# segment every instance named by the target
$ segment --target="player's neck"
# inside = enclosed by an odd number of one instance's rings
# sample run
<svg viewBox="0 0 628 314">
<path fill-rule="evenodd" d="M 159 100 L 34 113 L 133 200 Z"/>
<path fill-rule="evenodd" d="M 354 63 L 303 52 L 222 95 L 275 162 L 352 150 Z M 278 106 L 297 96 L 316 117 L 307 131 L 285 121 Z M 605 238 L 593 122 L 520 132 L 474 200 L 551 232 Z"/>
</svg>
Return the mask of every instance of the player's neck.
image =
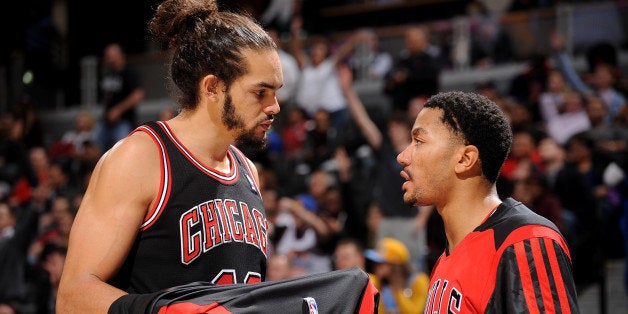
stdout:
<svg viewBox="0 0 628 314">
<path fill-rule="evenodd" d="M 474 195 L 471 191 L 467 197 L 460 198 L 445 205 L 439 212 L 443 218 L 446 235 L 448 243 L 448 248 L 449 252 L 453 251 L 458 244 L 470 233 L 480 225 L 495 208 L 501 202 L 498 197 L 496 192 L 483 195 Z"/>
<path fill-rule="evenodd" d="M 172 131 L 179 141 L 197 158 L 206 165 L 215 169 L 221 170 L 227 161 L 227 148 L 233 143 L 232 135 L 226 132 L 220 133 L 225 128 L 213 127 L 211 122 L 200 119 L 194 115 L 181 115 L 167 122 Z"/>
</svg>

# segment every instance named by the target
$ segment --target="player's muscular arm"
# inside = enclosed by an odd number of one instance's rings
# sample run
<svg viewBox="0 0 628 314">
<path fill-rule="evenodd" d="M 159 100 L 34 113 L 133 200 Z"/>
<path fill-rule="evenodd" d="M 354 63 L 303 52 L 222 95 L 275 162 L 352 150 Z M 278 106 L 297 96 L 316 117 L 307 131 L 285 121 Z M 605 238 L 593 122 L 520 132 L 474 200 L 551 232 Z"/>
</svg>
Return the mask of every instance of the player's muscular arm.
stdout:
<svg viewBox="0 0 628 314">
<path fill-rule="evenodd" d="M 59 291 L 57 306 L 58 313 L 106 313 L 111 303 L 125 293 L 105 283 L 114 276 L 123 262 L 135 238 L 141 223 L 159 187 L 160 175 L 160 167 L 156 146 L 146 134 L 138 132 L 122 141 L 102 157 L 94 170 L 88 189 L 85 194 L 71 231 L 68 253 Z"/>
</svg>

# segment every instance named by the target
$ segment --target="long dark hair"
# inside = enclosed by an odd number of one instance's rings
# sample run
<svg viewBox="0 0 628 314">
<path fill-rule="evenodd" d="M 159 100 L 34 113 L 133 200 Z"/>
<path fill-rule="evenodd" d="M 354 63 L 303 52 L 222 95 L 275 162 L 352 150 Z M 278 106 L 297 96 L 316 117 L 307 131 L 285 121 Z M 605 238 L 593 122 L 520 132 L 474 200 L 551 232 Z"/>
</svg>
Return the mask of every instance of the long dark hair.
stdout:
<svg viewBox="0 0 628 314">
<path fill-rule="evenodd" d="M 193 109 L 196 105 L 198 98 L 198 83 L 206 75 L 213 74 L 224 82 L 227 87 L 237 78 L 247 72 L 246 64 L 243 59 L 242 49 L 276 49 L 274 42 L 264 29 L 250 17 L 236 13 L 219 11 L 217 0 L 167 0 L 160 4 L 154 17 L 150 23 L 151 30 L 162 43 L 170 50 L 171 54 L 169 74 L 176 87 L 179 104 L 185 109 Z"/>
</svg>

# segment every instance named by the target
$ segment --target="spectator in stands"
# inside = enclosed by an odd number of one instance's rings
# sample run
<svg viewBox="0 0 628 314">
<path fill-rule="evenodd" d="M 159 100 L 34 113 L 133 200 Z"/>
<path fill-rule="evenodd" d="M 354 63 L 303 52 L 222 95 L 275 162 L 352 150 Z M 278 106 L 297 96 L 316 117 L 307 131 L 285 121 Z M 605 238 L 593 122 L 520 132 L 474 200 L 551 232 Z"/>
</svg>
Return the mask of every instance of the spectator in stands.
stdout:
<svg viewBox="0 0 628 314">
<path fill-rule="evenodd" d="M 295 106 L 287 109 L 286 118 L 285 117 L 286 122 L 281 131 L 281 135 L 283 146 L 283 158 L 289 162 L 298 162 L 303 160 L 304 148 L 308 131 L 312 124 L 312 123 L 307 114 L 303 108 Z"/>
<path fill-rule="evenodd" d="M 28 258 L 31 265 L 36 265 L 42 257 L 45 248 L 49 245 L 53 245 L 63 247 L 67 247 L 70 231 L 75 215 L 75 210 L 70 206 L 69 199 L 64 196 L 57 196 L 53 202 L 53 205 L 50 212 L 51 220 L 49 224 L 40 229 L 41 232 L 37 238 L 31 244 L 28 251 Z M 41 219 L 45 218 L 46 214 Z"/>
<path fill-rule="evenodd" d="M 0 165 L 0 195 L 8 198 L 10 205 L 27 203 L 30 197 L 30 188 L 38 185 L 38 178 L 30 163 L 29 153 L 24 137 L 24 122 L 16 118 L 13 113 L 7 113 L 2 116 L 0 127 L 0 158 L 3 162 Z"/>
<path fill-rule="evenodd" d="M 359 163 L 361 162 L 358 157 L 351 156 L 344 147 L 339 147 L 336 151 L 333 158 L 334 169 L 333 171 L 337 180 L 337 185 L 328 189 L 325 195 L 325 200 L 321 208 L 320 216 L 326 223 L 331 231 L 329 239 L 326 244 L 326 252 L 331 254 L 333 249 L 341 238 L 349 237 L 359 241 L 365 246 L 369 243 L 369 235 L 371 230 L 368 229 L 366 211 L 370 196 L 364 194 L 369 194 L 371 190 L 369 182 L 365 177 L 368 176 L 368 170 L 360 169 Z"/>
<path fill-rule="evenodd" d="M 561 231 L 565 230 L 562 217 L 562 206 L 559 199 L 551 191 L 548 185 L 547 180 L 544 174 L 539 172 L 531 172 L 525 177 L 516 181 L 513 190 L 512 197 L 520 201 L 535 212 L 553 222 Z"/>
<path fill-rule="evenodd" d="M 57 293 L 67 251 L 67 247 L 53 244 L 47 244 L 43 249 L 40 259 L 36 265 L 37 273 L 34 284 L 35 304 L 38 313 L 45 314 L 45 313 L 52 314 L 56 313 L 55 307 Z"/>
<path fill-rule="evenodd" d="M 38 234 L 40 235 L 51 230 L 56 227 L 56 222 L 61 220 L 63 215 L 67 213 L 72 211 L 74 207 L 73 200 L 66 196 L 62 195 L 57 195 L 50 202 L 49 207 L 47 203 L 46 205 L 45 212 L 40 216 L 39 221 Z"/>
<path fill-rule="evenodd" d="M 628 160 L 628 125 L 624 125 L 617 123 L 611 123 L 606 119 L 607 115 L 607 109 L 605 103 L 597 96 L 592 95 L 586 97 L 586 111 L 592 127 L 587 131 L 587 136 L 592 139 L 595 144 L 595 151 L 608 160 L 617 162 L 620 164 L 625 164 L 625 161 Z"/>
<path fill-rule="evenodd" d="M 302 22 L 299 18 L 295 18 L 292 27 L 292 53 L 297 60 L 301 69 L 301 77 L 296 92 L 296 104 L 304 109 L 312 117 L 322 109 L 330 113 L 332 125 L 335 129 L 340 130 L 346 125 L 348 118 L 346 103 L 337 79 L 336 68 L 339 63 L 344 61 L 357 43 L 357 37 L 353 35 L 346 39 L 341 46 L 333 52 L 328 38 L 320 35 L 311 37 L 311 44 L 307 53 L 302 46 Z"/>
<path fill-rule="evenodd" d="M 356 81 L 382 80 L 390 70 L 393 64 L 393 58 L 391 54 L 381 49 L 379 37 L 373 29 L 363 28 L 356 31 L 355 36 L 357 36 L 358 43 L 355 48 L 353 54 L 351 54 L 348 60 L 349 65 L 355 73 Z"/>
<path fill-rule="evenodd" d="M 480 83 L 475 87 L 475 91 L 479 94 L 484 96 L 495 102 L 499 106 L 506 111 L 505 107 L 508 101 L 507 97 L 502 92 L 497 85 L 495 81 L 491 80 L 487 80 Z"/>
<path fill-rule="evenodd" d="M 555 139 L 560 145 L 565 144 L 570 137 L 580 132 L 589 130 L 591 126 L 590 121 L 585 108 L 585 101 L 583 96 L 577 92 L 573 91 L 567 91 L 562 96 L 562 102 L 551 102 L 546 99 L 542 98 L 540 105 L 541 113 L 548 135 Z"/>
<path fill-rule="evenodd" d="M 422 312 L 425 306 L 428 294 L 429 276 L 423 272 L 417 272 L 410 261 L 410 256 L 408 251 L 404 244 L 398 240 L 393 238 L 382 238 L 377 244 L 375 249 L 369 249 L 365 251 L 365 256 L 374 263 L 373 273 L 375 279 L 374 284 L 380 292 L 380 302 L 379 313 L 396 313 L 405 314 Z"/>
<path fill-rule="evenodd" d="M 367 272 L 366 264 L 365 251 L 363 244 L 358 240 L 351 238 L 341 238 L 338 242 L 335 248 L 333 256 L 334 269 L 338 270 L 351 268 L 353 267 L 357 267 Z"/>
<path fill-rule="evenodd" d="M 385 80 L 384 92 L 391 97 L 393 109 L 403 111 L 407 111 L 409 103 L 413 98 L 420 97 L 428 97 L 438 92 L 440 88 L 439 84 L 439 80 L 441 68 L 441 60 L 440 52 L 434 49 L 430 42 L 430 34 L 428 28 L 423 26 L 411 26 L 406 29 L 404 34 L 405 42 L 405 48 L 400 54 L 392 67 L 391 71 L 386 75 Z"/>
<path fill-rule="evenodd" d="M 76 153 L 71 157 L 75 157 L 84 153 L 84 147 L 86 142 L 94 142 L 97 140 L 95 131 L 96 121 L 94 116 L 91 112 L 84 110 L 80 110 L 77 114 L 74 120 L 73 128 L 65 132 L 62 136 L 60 141 L 71 145 L 74 153 Z"/>
<path fill-rule="evenodd" d="M 540 159 L 543 164 L 544 174 L 546 175 L 549 187 L 554 187 L 557 174 L 565 165 L 567 157 L 566 149 L 552 138 L 550 137 L 545 137 L 539 141 L 538 150 Z"/>
<path fill-rule="evenodd" d="M 275 28 L 270 27 L 267 30 L 270 36 L 277 46 L 277 50 L 282 68 L 283 78 L 283 86 L 277 91 L 276 96 L 279 103 L 282 108 L 292 108 L 301 73 L 299 65 L 295 57 L 284 49 L 284 44 L 280 37 L 279 31 Z"/>
<path fill-rule="evenodd" d="M 51 189 L 51 198 L 61 195 L 68 197 L 73 197 L 79 193 L 79 191 L 75 183 L 70 180 L 71 178 L 69 171 L 66 166 L 61 163 L 57 162 L 52 162 L 50 168 L 48 183 Z"/>
<path fill-rule="evenodd" d="M 376 238 L 393 237 L 400 240 L 410 250 L 411 262 L 418 267 L 422 267 L 424 263 L 426 242 L 425 227 L 429 211 L 406 205 L 403 201 L 403 192 L 401 188 L 403 179 L 398 175 L 403 168 L 397 161 L 396 157 L 411 141 L 411 121 L 405 112 L 395 112 L 389 119 L 385 133 L 381 132 L 369 115 L 353 87 L 352 72 L 346 67 L 339 70 L 339 77 L 343 90 L 348 101 L 350 111 L 353 118 L 369 146 L 373 149 L 378 161 L 375 185 L 373 189 L 373 202 L 382 214 L 382 218 L 376 232 Z"/>
<path fill-rule="evenodd" d="M 466 13 L 469 19 L 471 35 L 470 61 L 471 65 L 478 67 L 486 68 L 496 64 L 507 62 L 512 60 L 514 54 L 508 33 L 504 29 L 500 22 L 499 15 L 489 13 L 483 1 L 474 0 L 469 2 L 466 6 Z"/>
<path fill-rule="evenodd" d="M 104 73 L 101 79 L 100 84 L 102 103 L 104 107 L 103 113 L 96 132 L 98 137 L 98 142 L 102 150 L 106 151 L 110 148 L 119 140 L 125 137 L 137 126 L 137 106 L 144 100 L 145 92 L 141 82 L 139 74 L 128 64 L 126 55 L 121 45 L 116 43 L 110 43 L 104 48 L 102 58 L 104 69 Z"/>
<path fill-rule="evenodd" d="M 293 277 L 292 268 L 292 263 L 290 258 L 288 255 L 278 254 L 274 254 L 268 257 L 267 266 L 266 280 L 269 281 L 288 279 Z"/>
<path fill-rule="evenodd" d="M 291 23 L 295 13 L 299 11 L 298 7 L 300 0 L 270 0 L 267 6 L 260 15 L 259 19 L 263 26 L 266 27 L 273 25 L 278 29 L 279 33 L 284 34 L 289 34 Z"/>
<path fill-rule="evenodd" d="M 551 187 L 553 192 L 558 196 L 564 208 L 573 212 L 576 220 L 574 228 L 575 236 L 571 244 L 574 274 L 574 279 L 577 289 L 581 290 L 600 279 L 602 263 L 600 230 L 601 223 L 599 202 L 604 195 L 604 189 L 600 189 L 600 172 L 603 168 L 594 161 L 593 142 L 582 133 L 578 133 L 570 138 L 566 145 L 567 161 L 563 167 L 559 170 Z"/>
<path fill-rule="evenodd" d="M 38 146 L 30 149 L 29 154 L 29 160 L 32 168 L 36 175 L 38 179 L 38 184 L 44 184 L 49 180 L 50 172 L 51 162 L 45 147 Z"/>
<path fill-rule="evenodd" d="M 12 109 L 13 114 L 16 119 L 21 125 L 21 130 L 24 143 L 27 149 L 38 146 L 45 146 L 44 135 L 44 126 L 37 110 L 36 100 L 28 94 L 22 94 L 20 96 Z"/>
<path fill-rule="evenodd" d="M 275 188 L 269 187 L 261 188 L 261 194 L 267 218 L 267 232 L 268 240 L 267 253 L 269 256 L 275 254 L 277 243 L 285 230 L 286 222 L 290 217 L 285 218 L 282 216 L 289 216 L 289 214 L 280 210 L 279 205 L 279 193 Z"/>
<path fill-rule="evenodd" d="M 528 107 L 534 121 L 540 121 L 539 104 L 541 93 L 547 90 L 547 83 L 549 74 L 551 67 L 549 60 L 545 54 L 538 54 L 533 56 L 526 61 L 526 65 L 522 72 L 516 75 L 510 82 L 508 93 L 508 95 L 512 97 L 518 102 Z"/>
<path fill-rule="evenodd" d="M 543 171 L 543 165 L 538 152 L 536 141 L 529 132 L 520 131 L 513 134 L 513 141 L 511 151 L 502 168 L 501 175 L 507 179 L 513 182 L 519 179 L 523 179 L 526 175 L 532 171 Z"/>
<path fill-rule="evenodd" d="M 626 105 L 626 100 L 625 96 L 615 88 L 616 79 L 613 66 L 607 63 L 599 62 L 594 65 L 593 71 L 588 79 L 588 84 L 582 79 L 573 66 L 569 57 L 564 49 L 564 41 L 562 36 L 558 32 L 553 32 L 550 37 L 551 46 L 554 51 L 554 58 L 558 67 L 572 88 L 585 95 L 596 95 L 602 99 L 606 105 L 608 112 L 607 118 L 609 122 L 614 122 L 615 120 Z"/>
<path fill-rule="evenodd" d="M 324 109 L 318 109 L 314 114 L 311 120 L 312 122 L 308 124 L 308 130 L 305 141 L 303 144 L 303 161 L 309 168 L 311 172 L 317 169 L 330 160 L 341 141 L 341 133 L 343 129 L 338 129 L 333 123 L 331 113 Z"/>
<path fill-rule="evenodd" d="M 12 206 L 4 200 L 0 200 L 0 303 L 9 303 L 14 302 L 18 304 L 26 302 L 28 297 L 27 292 L 26 272 L 27 264 L 27 249 L 33 238 L 36 235 L 38 218 L 43 209 L 33 206 L 28 206 L 20 207 Z"/>
<path fill-rule="evenodd" d="M 319 249 L 318 245 L 319 237 L 324 237 L 328 232 L 327 227 L 317 214 L 318 209 L 316 203 L 312 197 L 306 194 L 302 194 L 294 197 L 282 197 L 279 202 L 279 209 L 283 212 L 290 214 L 282 216 L 283 219 L 277 221 L 276 232 L 282 232 L 278 240 L 276 246 L 275 254 L 284 254 L 289 256 L 293 261 L 294 265 L 299 267 L 306 273 L 310 274 L 328 271 L 331 269 L 331 263 L 328 256 L 325 256 Z"/>
</svg>

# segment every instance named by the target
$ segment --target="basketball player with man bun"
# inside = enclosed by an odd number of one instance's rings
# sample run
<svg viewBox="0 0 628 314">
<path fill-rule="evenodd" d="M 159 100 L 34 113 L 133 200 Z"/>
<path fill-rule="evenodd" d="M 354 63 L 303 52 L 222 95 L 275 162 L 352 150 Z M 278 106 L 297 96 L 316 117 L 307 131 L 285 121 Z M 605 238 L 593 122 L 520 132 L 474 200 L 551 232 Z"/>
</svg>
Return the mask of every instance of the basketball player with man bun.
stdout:
<svg viewBox="0 0 628 314">
<path fill-rule="evenodd" d="M 67 257 L 58 295 L 57 308 L 58 313 L 106 313 L 110 308 L 118 310 L 134 302 L 133 295 L 150 293 L 195 281 L 207 281 L 215 284 L 260 282 L 264 280 L 266 268 L 267 223 L 258 186 L 258 176 L 256 166 L 233 145 L 263 145 L 274 118 L 280 109 L 275 96 L 282 83 L 282 72 L 275 44 L 265 31 L 250 18 L 234 13 L 219 11 L 216 1 L 186 0 L 166 0 L 159 6 L 150 26 L 169 49 L 171 55 L 169 72 L 178 92 L 179 114 L 169 120 L 148 123 L 139 127 L 104 154 L 95 169 L 72 229 Z"/>
</svg>

